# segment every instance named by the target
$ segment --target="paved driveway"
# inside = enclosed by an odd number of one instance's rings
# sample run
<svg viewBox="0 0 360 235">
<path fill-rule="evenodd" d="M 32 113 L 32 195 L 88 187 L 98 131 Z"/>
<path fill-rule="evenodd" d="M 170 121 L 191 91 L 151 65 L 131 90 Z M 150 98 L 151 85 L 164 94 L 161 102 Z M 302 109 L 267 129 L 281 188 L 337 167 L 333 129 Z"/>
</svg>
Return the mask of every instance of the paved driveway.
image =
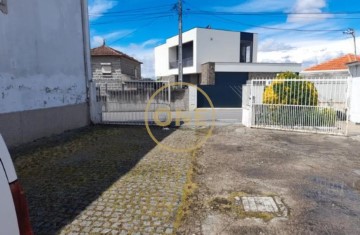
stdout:
<svg viewBox="0 0 360 235">
<path fill-rule="evenodd" d="M 15 164 L 21 181 L 25 189 L 30 208 L 31 220 L 35 233 L 47 235 L 56 234 L 172 234 L 174 230 L 174 224 L 181 201 L 188 170 L 191 164 L 192 154 L 178 154 L 162 150 L 150 139 L 144 127 L 118 127 L 92 127 L 80 132 L 70 133 L 51 138 L 41 140 L 37 143 L 14 150 L 16 158 Z M 196 137 L 190 133 L 185 134 L 181 131 L 174 132 L 170 130 L 153 129 L 154 134 L 165 143 L 172 144 L 188 144 L 194 142 Z"/>
<path fill-rule="evenodd" d="M 175 153 L 163 150 L 154 144 L 143 127 L 92 127 L 80 132 L 69 133 L 14 150 L 16 167 L 26 192 L 30 206 L 31 219 L 36 234 L 206 234 L 360 234 L 360 142 L 351 138 L 250 129 L 228 123 L 215 128 L 213 135 L 200 150 L 192 153 Z M 177 130 L 168 130 L 154 129 L 154 134 L 164 143 L 174 146 L 192 146 L 204 133 L 185 126 Z M 262 212 L 259 208 L 268 208 L 271 212 Z M 196 183 L 198 190 L 191 194 L 193 188 Z M 195 175 L 189 178 L 191 171 Z"/>
<path fill-rule="evenodd" d="M 229 125 L 216 128 L 213 135 L 202 149 L 196 163 L 197 173 L 194 180 L 198 185 L 199 189 L 189 200 L 193 209 L 191 213 L 178 232 L 184 234 L 333 234 L 360 234 L 360 142 L 350 138 L 323 135 L 303 134 L 255 129 L 249 129 L 239 126 Z M 250 205 L 251 207 L 264 208 L 267 199 L 277 201 L 278 213 L 273 213 L 254 211 L 245 211 L 250 206 L 245 204 L 251 199 L 253 203 L 260 199 L 265 199 L 262 203 Z"/>
</svg>

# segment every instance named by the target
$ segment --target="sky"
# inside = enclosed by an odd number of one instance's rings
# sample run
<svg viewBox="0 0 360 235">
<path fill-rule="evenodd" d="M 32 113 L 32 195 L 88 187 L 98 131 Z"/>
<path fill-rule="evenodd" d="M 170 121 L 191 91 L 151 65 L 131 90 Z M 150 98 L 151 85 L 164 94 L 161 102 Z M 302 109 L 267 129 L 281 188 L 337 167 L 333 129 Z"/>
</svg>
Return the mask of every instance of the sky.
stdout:
<svg viewBox="0 0 360 235">
<path fill-rule="evenodd" d="M 303 69 L 347 53 L 354 53 L 354 44 L 351 36 L 342 32 L 351 27 L 358 33 L 356 37 L 358 50 L 360 53 L 360 0 L 354 0 L 221 0 L 184 0 L 183 30 L 186 31 L 195 27 L 205 27 L 209 25 L 215 29 L 220 29 L 258 33 L 259 41 L 258 62 L 291 62 L 302 63 Z M 119 50 L 143 62 L 142 69 L 142 77 L 154 78 L 154 47 L 163 44 L 167 38 L 177 35 L 178 29 L 177 12 L 174 6 L 178 0 L 89 0 L 89 9 L 91 44 L 92 48 L 102 45 L 104 38 L 107 45 Z"/>
</svg>

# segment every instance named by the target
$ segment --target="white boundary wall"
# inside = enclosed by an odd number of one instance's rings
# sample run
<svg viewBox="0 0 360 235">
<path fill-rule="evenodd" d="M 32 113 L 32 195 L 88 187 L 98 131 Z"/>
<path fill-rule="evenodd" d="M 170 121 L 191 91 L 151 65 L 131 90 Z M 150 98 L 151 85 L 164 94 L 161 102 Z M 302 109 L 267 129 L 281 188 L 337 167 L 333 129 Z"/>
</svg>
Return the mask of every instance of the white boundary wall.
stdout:
<svg viewBox="0 0 360 235">
<path fill-rule="evenodd" d="M 8 14 L 0 13 L 0 108 L 0 113 L 6 113 L 39 109 L 52 108 L 85 103 L 87 95 L 84 56 L 84 35 L 82 21 L 82 0 L 45 0 L 18 0 L 14 1 L 7 1 L 8 7 Z"/>
<path fill-rule="evenodd" d="M 352 80 L 351 84 L 352 88 L 350 106 L 350 121 L 356 123 L 360 123 L 360 77 L 353 77 Z"/>
</svg>

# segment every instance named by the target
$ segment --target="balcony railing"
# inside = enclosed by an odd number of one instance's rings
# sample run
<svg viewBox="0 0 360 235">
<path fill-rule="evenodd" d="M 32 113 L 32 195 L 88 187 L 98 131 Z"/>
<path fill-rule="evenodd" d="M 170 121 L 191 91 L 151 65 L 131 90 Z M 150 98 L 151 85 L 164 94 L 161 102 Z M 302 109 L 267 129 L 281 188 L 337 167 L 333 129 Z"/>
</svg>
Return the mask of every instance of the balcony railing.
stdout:
<svg viewBox="0 0 360 235">
<path fill-rule="evenodd" d="M 189 67 L 193 66 L 193 57 L 188 57 L 190 58 L 185 58 L 182 60 L 183 66 L 184 67 Z M 178 68 L 178 61 L 179 60 L 175 61 L 169 63 L 169 67 L 170 69 L 174 69 Z"/>
</svg>

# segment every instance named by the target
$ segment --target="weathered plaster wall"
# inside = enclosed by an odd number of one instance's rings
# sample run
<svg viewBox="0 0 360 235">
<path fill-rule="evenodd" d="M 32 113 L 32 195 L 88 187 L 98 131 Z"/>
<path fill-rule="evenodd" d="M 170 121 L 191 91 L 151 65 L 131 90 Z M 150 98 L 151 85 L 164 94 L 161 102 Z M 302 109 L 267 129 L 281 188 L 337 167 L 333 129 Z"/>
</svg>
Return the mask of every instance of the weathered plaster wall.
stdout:
<svg viewBox="0 0 360 235">
<path fill-rule="evenodd" d="M 86 80 L 85 76 L 81 8 L 81 0 L 66 0 L 19 0 L 15 1 L 8 1 L 8 14 L 0 14 L 0 113 L 6 113 L 64 106 L 80 104 L 86 102 Z"/>
<path fill-rule="evenodd" d="M 85 67 L 85 60 L 84 41 L 88 41 L 87 37 L 83 37 L 83 30 L 86 36 L 88 31 L 83 29 L 83 23 L 87 19 L 82 17 L 82 6 L 86 17 L 86 0 L 18 0 L 7 2 L 7 14 L 0 13 L 0 132 L 9 146 L 13 146 L 46 136 L 59 133 L 67 130 L 81 127 L 89 124 L 89 110 L 87 102 L 87 77 Z"/>
</svg>

